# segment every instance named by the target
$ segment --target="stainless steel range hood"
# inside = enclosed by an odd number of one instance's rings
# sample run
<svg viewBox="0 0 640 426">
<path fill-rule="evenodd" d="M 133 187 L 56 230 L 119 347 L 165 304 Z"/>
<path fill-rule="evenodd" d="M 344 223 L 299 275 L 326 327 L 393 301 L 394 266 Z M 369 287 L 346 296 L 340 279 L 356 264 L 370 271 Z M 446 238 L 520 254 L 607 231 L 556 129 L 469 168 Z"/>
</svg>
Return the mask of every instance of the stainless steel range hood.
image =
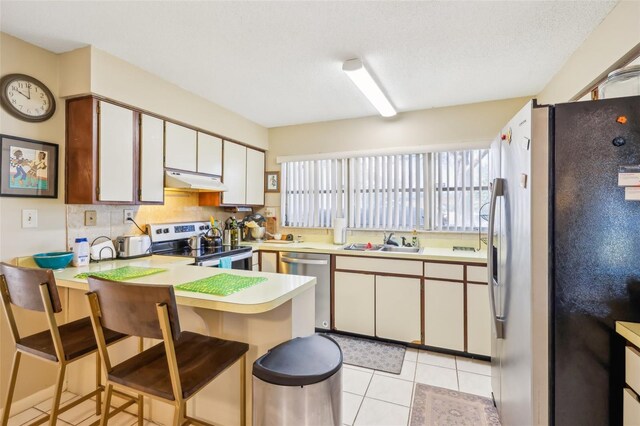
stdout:
<svg viewBox="0 0 640 426">
<path fill-rule="evenodd" d="M 228 189 L 220 180 L 220 178 L 184 172 L 166 171 L 165 178 L 165 188 L 177 189 L 185 191 L 204 192 L 222 192 Z"/>
</svg>

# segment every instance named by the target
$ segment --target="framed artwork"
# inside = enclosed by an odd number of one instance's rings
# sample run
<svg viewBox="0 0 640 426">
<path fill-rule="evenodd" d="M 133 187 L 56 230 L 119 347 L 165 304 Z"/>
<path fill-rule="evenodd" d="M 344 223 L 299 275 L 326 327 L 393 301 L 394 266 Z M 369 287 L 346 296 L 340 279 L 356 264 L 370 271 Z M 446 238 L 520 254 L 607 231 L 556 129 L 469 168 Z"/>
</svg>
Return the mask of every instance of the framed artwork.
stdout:
<svg viewBox="0 0 640 426">
<path fill-rule="evenodd" d="M 265 172 L 265 193 L 276 193 L 280 192 L 280 172 L 278 171 Z"/>
<path fill-rule="evenodd" d="M 0 134 L 1 147 L 0 154 L 0 196 L 17 197 L 58 198 L 58 145 L 55 144 Z"/>
</svg>

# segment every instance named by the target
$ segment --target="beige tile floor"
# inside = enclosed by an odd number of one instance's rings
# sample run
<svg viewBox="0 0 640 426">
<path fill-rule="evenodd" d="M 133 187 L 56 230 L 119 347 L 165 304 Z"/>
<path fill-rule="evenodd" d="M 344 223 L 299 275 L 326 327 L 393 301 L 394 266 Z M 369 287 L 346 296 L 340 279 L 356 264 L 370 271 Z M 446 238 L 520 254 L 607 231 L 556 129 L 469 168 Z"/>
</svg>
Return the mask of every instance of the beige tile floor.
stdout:
<svg viewBox="0 0 640 426">
<path fill-rule="evenodd" d="M 403 426 L 408 424 L 415 383 L 420 383 L 452 389 L 483 396 L 491 397 L 490 363 L 475 360 L 413 349 L 407 349 L 401 374 L 397 375 L 344 364 L 343 373 L 343 421 L 345 425 L 364 426 Z M 61 415 L 58 424 L 62 426 L 87 426 L 98 418 L 94 414 L 95 402 L 86 401 Z M 19 426 L 30 423 L 50 410 L 51 401 L 47 400 L 10 418 L 9 426 Z M 120 413 L 109 421 L 109 426 L 132 426 L 137 423 L 136 417 L 128 413 Z M 78 397 L 74 394 L 65 392 L 62 398 L 63 402 Z M 145 422 L 145 426 L 156 426 L 150 422 Z"/>
<path fill-rule="evenodd" d="M 408 349 L 405 355 L 402 371 L 400 375 L 386 373 L 345 364 L 343 371 L 343 421 L 345 425 L 364 426 L 403 426 L 408 425 L 415 384 L 420 383 L 442 387 L 491 398 L 491 372 L 490 363 L 415 349 Z"/>
</svg>

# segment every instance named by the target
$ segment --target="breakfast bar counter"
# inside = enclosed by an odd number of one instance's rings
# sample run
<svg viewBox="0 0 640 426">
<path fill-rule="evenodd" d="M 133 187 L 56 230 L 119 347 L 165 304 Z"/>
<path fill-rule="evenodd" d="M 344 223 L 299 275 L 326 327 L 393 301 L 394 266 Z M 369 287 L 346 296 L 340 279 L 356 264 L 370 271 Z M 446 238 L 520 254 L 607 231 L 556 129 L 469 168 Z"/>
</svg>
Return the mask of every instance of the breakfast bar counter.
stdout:
<svg viewBox="0 0 640 426">
<path fill-rule="evenodd" d="M 226 339 L 248 343 L 250 347 L 247 357 L 247 418 L 250 424 L 251 414 L 251 372 L 253 361 L 278 344 L 293 338 L 313 334 L 315 317 L 315 278 L 262 272 L 245 271 L 202 267 L 187 265 L 184 258 L 164 256 L 152 256 L 138 259 L 109 261 L 92 264 L 86 267 L 71 267 L 54 273 L 64 305 L 64 321 L 71 321 L 89 315 L 89 309 L 85 294 L 88 290 L 87 278 L 76 278 L 78 274 L 89 272 L 103 272 L 126 266 L 163 269 L 163 271 L 142 277 L 123 280 L 127 282 L 177 285 L 225 273 L 243 277 L 261 277 L 267 280 L 226 296 L 217 296 L 195 292 L 176 290 L 180 321 L 182 329 Z M 211 422 L 230 425 L 239 424 L 239 365 L 233 365 L 187 403 L 188 414 Z M 75 393 L 83 393 L 90 389 L 94 380 L 94 358 L 90 357 L 70 367 L 68 375 L 68 390 Z M 145 417 L 160 424 L 170 424 L 174 407 L 162 402 L 145 399 Z M 113 360 L 119 362 L 135 354 L 138 349 L 138 339 L 129 338 L 110 349 Z M 148 348 L 157 342 L 145 338 L 144 347 Z"/>
</svg>

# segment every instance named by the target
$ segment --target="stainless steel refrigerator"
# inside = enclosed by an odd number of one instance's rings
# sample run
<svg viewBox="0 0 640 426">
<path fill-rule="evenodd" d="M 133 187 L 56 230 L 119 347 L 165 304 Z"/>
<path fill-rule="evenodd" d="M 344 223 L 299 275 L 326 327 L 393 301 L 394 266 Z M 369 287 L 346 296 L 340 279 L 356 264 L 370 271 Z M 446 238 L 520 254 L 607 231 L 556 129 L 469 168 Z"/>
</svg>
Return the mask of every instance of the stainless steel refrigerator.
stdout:
<svg viewBox="0 0 640 426">
<path fill-rule="evenodd" d="M 616 320 L 640 321 L 640 201 L 625 201 L 625 188 L 618 186 L 619 166 L 640 164 L 640 97 L 615 99 L 543 106 L 530 102 L 507 124 L 491 147 L 492 200 L 489 227 L 489 297 L 493 316 L 492 369 L 492 391 L 503 425 L 553 424 L 562 425 L 592 425 L 621 423 L 623 371 L 622 343 L 616 336 L 614 329 Z"/>
</svg>

